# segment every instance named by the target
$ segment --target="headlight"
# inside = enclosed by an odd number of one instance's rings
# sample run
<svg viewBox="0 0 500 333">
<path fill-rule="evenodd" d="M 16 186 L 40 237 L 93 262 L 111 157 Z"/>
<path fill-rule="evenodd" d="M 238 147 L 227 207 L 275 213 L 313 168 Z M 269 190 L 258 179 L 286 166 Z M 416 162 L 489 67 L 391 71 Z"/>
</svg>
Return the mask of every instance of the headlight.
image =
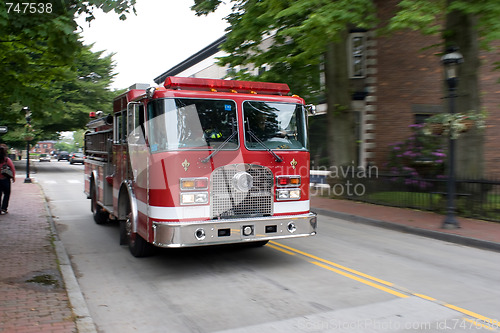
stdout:
<svg viewBox="0 0 500 333">
<path fill-rule="evenodd" d="M 277 192 L 277 196 L 278 200 L 285 200 L 289 199 L 289 191 L 287 190 L 278 190 Z"/>
<path fill-rule="evenodd" d="M 180 204 L 183 205 L 198 205 L 207 204 L 208 202 L 208 192 L 198 192 L 196 193 L 181 193 L 180 198 Z"/>
<path fill-rule="evenodd" d="M 295 200 L 301 199 L 300 198 L 300 190 L 298 189 L 293 189 L 295 190 L 290 190 L 289 195 L 290 199 Z"/>
<path fill-rule="evenodd" d="M 277 200 L 281 201 L 284 200 L 299 200 L 301 196 L 301 194 L 300 189 L 278 189 L 277 192 Z"/>
</svg>

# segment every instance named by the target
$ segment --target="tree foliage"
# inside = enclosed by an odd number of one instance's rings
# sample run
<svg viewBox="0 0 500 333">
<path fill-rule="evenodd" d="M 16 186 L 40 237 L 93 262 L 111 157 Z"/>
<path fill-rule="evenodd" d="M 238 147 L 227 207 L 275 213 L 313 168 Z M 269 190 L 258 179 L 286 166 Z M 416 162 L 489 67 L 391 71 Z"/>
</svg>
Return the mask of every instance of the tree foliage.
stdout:
<svg viewBox="0 0 500 333">
<path fill-rule="evenodd" d="M 75 20 L 78 15 L 83 15 L 89 23 L 94 19 L 94 11 L 99 9 L 105 12 L 113 11 L 119 14 L 121 19 L 125 19 L 125 15 L 134 10 L 135 0 L 63 0 L 31 1 L 35 7 L 25 6 L 23 1 L 17 0 L 0 1 L 0 70 L 2 77 L 0 84 L 0 124 L 9 126 L 9 133 L 4 135 L 0 139 L 12 145 L 21 145 L 23 138 L 25 119 L 21 110 L 23 106 L 29 106 L 32 112 L 32 123 L 37 139 L 50 139 L 56 137 L 56 132 L 80 128 L 86 123 L 85 114 L 97 108 L 104 108 L 110 101 L 109 87 L 112 77 L 111 72 L 113 68 L 111 56 L 103 57 L 102 52 L 92 53 L 89 46 L 83 46 L 76 31 L 78 27 Z"/>
<path fill-rule="evenodd" d="M 220 60 L 220 64 L 241 69 L 231 75 L 237 78 L 270 81 L 278 81 L 288 83 L 294 93 L 299 94 L 308 100 L 317 99 L 320 94 L 320 66 L 324 61 L 324 55 L 328 43 L 338 41 L 343 30 L 353 22 L 359 22 L 358 28 L 372 28 L 376 22 L 372 0 L 340 0 L 336 1 L 306 0 L 297 1 L 287 0 L 231 0 L 233 11 L 226 17 L 229 24 L 227 40 L 221 47 L 230 54 Z M 196 11 L 197 15 L 205 15 L 217 9 L 221 2 L 220 0 L 195 0 L 192 10 Z M 256 76 L 251 70 L 265 66 L 267 70 Z M 263 41 L 272 36 L 272 46 L 263 48 Z"/>
<path fill-rule="evenodd" d="M 272 69 L 276 66 L 281 67 L 276 72 L 278 77 L 283 76 L 285 83 L 289 73 L 285 73 L 285 69 L 289 69 L 296 65 L 298 71 L 304 66 L 311 67 L 325 60 L 322 57 L 329 43 L 338 41 L 343 31 L 350 28 L 363 29 L 373 29 L 376 23 L 376 1 L 370 0 L 338 0 L 334 1 L 312 0 L 231 0 L 233 11 L 227 18 L 229 24 L 227 40 L 221 47 L 231 54 L 221 59 L 221 65 L 242 66 L 238 77 L 250 78 L 249 69 L 267 64 Z M 417 30 L 425 34 L 441 34 L 445 39 L 454 33 L 445 27 L 446 15 L 457 14 L 473 16 L 478 19 L 474 29 L 478 30 L 482 45 L 486 47 L 493 41 L 500 39 L 500 3 L 495 0 L 472 1 L 468 0 L 403 0 L 398 3 L 398 8 L 384 32 L 406 29 Z M 222 2 L 221 0 L 195 0 L 192 9 L 199 15 L 206 15 L 216 10 Z M 272 47 L 266 49 L 262 48 L 262 41 L 272 35 L 274 39 Z"/>
<path fill-rule="evenodd" d="M 390 26 L 391 30 L 409 29 L 420 31 L 427 34 L 434 34 L 441 33 L 444 39 L 455 32 L 446 29 L 446 15 L 465 15 L 477 18 L 473 28 L 479 33 L 481 45 L 485 48 L 489 48 L 491 42 L 500 39 L 500 3 L 495 0 L 483 0 L 479 1 L 461 0 L 402 0 L 398 5 L 399 9 L 390 22 Z"/>
</svg>

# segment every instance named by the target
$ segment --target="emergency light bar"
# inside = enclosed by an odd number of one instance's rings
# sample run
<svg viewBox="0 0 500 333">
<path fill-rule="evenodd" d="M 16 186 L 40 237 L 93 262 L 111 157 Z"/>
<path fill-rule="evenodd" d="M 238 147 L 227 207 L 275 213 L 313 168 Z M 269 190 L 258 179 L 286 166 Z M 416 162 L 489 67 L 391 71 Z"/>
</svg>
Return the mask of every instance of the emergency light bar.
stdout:
<svg viewBox="0 0 500 333">
<path fill-rule="evenodd" d="M 241 93 L 258 93 L 278 95 L 285 95 L 289 93 L 290 89 L 287 84 L 279 83 L 258 82 L 215 79 L 192 78 L 176 77 L 167 77 L 163 86 L 167 89 L 205 90 L 214 91 Z"/>
</svg>

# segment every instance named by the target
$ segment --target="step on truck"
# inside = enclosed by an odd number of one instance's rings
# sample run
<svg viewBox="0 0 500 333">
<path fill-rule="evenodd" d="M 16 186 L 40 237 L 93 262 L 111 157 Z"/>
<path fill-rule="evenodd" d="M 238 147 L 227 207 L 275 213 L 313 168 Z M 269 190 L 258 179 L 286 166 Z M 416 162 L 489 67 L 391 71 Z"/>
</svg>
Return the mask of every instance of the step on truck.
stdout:
<svg viewBox="0 0 500 333">
<path fill-rule="evenodd" d="M 310 158 L 307 146 L 307 108 L 302 98 L 289 95 L 290 89 L 286 84 L 211 79 L 168 77 L 162 87 L 147 87 L 138 84 L 114 99 L 112 114 L 105 114 L 101 111 L 93 112 L 85 136 L 85 193 L 90 200 L 94 221 L 101 225 L 113 219 L 120 222 L 120 244 L 128 246 L 133 256 L 140 257 L 150 255 L 155 247 L 188 247 L 235 243 L 247 243 L 251 245 L 264 245 L 270 240 L 316 235 L 317 217 L 310 209 L 309 186 Z"/>
</svg>

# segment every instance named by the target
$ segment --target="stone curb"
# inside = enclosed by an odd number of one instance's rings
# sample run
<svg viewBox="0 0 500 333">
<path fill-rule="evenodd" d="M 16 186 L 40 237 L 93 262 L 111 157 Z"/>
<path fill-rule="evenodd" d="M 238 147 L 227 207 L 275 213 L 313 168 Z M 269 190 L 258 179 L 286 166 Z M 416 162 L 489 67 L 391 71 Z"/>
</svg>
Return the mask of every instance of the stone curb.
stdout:
<svg viewBox="0 0 500 333">
<path fill-rule="evenodd" d="M 52 234 L 54 238 L 54 245 L 59 267 L 61 272 L 65 287 L 75 318 L 78 333 L 97 333 L 96 327 L 86 303 L 75 275 L 68 255 L 61 240 L 60 239 L 55 226 L 55 222 L 42 187 L 37 183 L 43 195 L 44 203 Z"/>
</svg>

